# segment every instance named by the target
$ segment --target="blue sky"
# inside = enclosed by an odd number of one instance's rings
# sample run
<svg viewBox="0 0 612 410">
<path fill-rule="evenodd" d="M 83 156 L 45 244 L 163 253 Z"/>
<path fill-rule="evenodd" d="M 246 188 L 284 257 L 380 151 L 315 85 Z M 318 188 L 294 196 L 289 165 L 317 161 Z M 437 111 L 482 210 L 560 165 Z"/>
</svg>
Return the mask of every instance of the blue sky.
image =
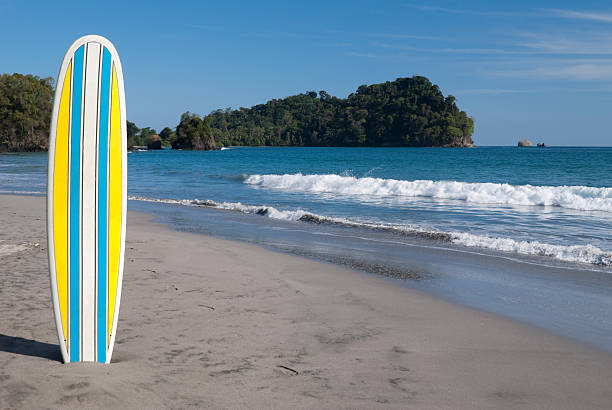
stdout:
<svg viewBox="0 0 612 410">
<path fill-rule="evenodd" d="M 0 1 L 0 72 L 17 72 L 56 77 L 61 58 L 73 40 L 84 34 L 103 34 L 114 43 L 123 62 L 129 119 L 139 126 L 174 127 L 183 111 L 205 114 L 216 108 L 247 106 L 310 90 L 324 90 L 343 98 L 359 86 L 417 74 L 427 76 L 446 94 L 455 94 L 459 106 L 475 119 L 474 139 L 478 145 L 513 145 L 522 137 L 555 145 L 612 145 L 612 3 L 603 1 L 518 1 L 510 2 L 464 1 L 411 2 L 407 1 L 364 1 L 252 2 L 225 1 L 119 2 L 103 7 L 97 2 Z"/>
</svg>

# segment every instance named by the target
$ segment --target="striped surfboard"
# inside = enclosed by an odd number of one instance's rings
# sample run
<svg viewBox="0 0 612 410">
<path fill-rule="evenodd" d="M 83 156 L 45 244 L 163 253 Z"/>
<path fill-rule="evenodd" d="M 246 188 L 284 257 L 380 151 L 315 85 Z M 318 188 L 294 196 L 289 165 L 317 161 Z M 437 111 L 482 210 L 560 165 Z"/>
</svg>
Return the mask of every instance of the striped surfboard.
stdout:
<svg viewBox="0 0 612 410">
<path fill-rule="evenodd" d="M 126 221 L 127 189 L 126 111 L 122 70 L 118 54 L 109 40 L 99 36 L 89 35 L 78 39 L 71 45 L 62 62 L 56 86 L 49 145 L 47 208 L 49 261 L 53 304 L 60 346 L 64 362 L 91 362 L 110 363 L 116 332 L 122 284 Z"/>
</svg>

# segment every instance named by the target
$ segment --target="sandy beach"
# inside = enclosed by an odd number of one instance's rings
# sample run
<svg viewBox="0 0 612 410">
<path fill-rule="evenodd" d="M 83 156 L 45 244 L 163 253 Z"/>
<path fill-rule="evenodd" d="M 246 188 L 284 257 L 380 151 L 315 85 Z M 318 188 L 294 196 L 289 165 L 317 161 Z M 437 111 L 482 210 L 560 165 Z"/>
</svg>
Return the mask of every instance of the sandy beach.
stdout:
<svg viewBox="0 0 612 410">
<path fill-rule="evenodd" d="M 171 230 L 146 214 L 129 212 L 123 294 L 113 363 L 107 366 L 92 364 L 62 364 L 51 305 L 47 262 L 45 200 L 40 197 L 0 196 L 0 407 L 5 408 L 280 408 L 540 409 L 608 409 L 612 407 L 612 355 L 510 320 L 443 301 L 401 286 L 391 280 L 293 256 L 269 251 L 257 246 Z"/>
</svg>

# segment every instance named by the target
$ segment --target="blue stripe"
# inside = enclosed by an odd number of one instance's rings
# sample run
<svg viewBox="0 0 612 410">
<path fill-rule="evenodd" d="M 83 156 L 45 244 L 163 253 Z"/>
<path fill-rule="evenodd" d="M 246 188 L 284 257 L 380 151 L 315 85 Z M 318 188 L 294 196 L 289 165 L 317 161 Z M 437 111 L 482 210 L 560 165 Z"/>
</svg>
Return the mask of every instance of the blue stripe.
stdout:
<svg viewBox="0 0 612 410">
<path fill-rule="evenodd" d="M 80 233 L 80 196 L 81 146 L 81 123 L 84 51 L 84 45 L 75 52 L 74 58 L 72 116 L 71 135 L 70 193 L 70 361 L 75 362 L 80 360 Z"/>
<path fill-rule="evenodd" d="M 101 363 L 106 363 L 107 330 L 106 332 L 107 316 L 107 203 L 108 187 L 107 182 L 108 160 L 108 136 L 109 114 L 110 77 L 111 55 L 107 49 L 103 47 L 103 55 L 100 88 L 100 103 L 98 157 L 98 271 L 97 342 L 97 360 Z"/>
</svg>

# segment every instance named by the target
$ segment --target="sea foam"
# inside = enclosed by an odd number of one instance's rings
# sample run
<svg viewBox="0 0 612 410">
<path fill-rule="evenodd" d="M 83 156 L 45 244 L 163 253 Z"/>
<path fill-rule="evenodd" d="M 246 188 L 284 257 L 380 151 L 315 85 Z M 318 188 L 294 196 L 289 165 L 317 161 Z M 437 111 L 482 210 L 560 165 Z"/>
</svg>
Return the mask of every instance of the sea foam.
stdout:
<svg viewBox="0 0 612 410">
<path fill-rule="evenodd" d="M 319 215 L 301 209 L 293 210 L 280 210 L 271 206 L 265 206 L 249 205 L 238 202 L 220 202 L 196 199 L 188 200 L 166 199 L 158 199 L 136 196 L 132 196 L 128 199 L 134 200 L 192 206 L 207 207 L 258 215 L 274 219 L 307 223 L 333 225 L 384 232 L 405 237 L 411 237 L 451 243 L 464 246 L 532 256 L 550 257 L 561 261 L 591 264 L 601 266 L 612 266 L 612 252 L 605 251 L 593 245 L 560 245 L 548 244 L 536 241 L 519 241 L 509 238 L 493 237 L 460 232 L 445 232 L 422 228 L 414 225 L 391 224 L 359 219 L 352 219 Z"/>
<path fill-rule="evenodd" d="M 24 244 L 10 243 L 6 241 L 2 240 L 0 240 L 0 257 L 5 256 L 22 251 L 28 249 L 29 246 Z"/>
<path fill-rule="evenodd" d="M 420 197 L 466 201 L 467 203 L 533 206 L 551 206 L 586 211 L 595 211 L 612 212 L 612 187 L 514 185 L 494 183 L 478 183 L 450 181 L 415 180 L 413 181 L 365 177 L 361 178 L 331 174 L 320 174 L 304 175 L 299 173 L 279 175 L 275 174 L 261 175 L 251 175 L 243 181 L 249 185 L 292 192 L 301 192 L 367 196 L 372 197 L 391 197 L 395 199 Z"/>
</svg>

